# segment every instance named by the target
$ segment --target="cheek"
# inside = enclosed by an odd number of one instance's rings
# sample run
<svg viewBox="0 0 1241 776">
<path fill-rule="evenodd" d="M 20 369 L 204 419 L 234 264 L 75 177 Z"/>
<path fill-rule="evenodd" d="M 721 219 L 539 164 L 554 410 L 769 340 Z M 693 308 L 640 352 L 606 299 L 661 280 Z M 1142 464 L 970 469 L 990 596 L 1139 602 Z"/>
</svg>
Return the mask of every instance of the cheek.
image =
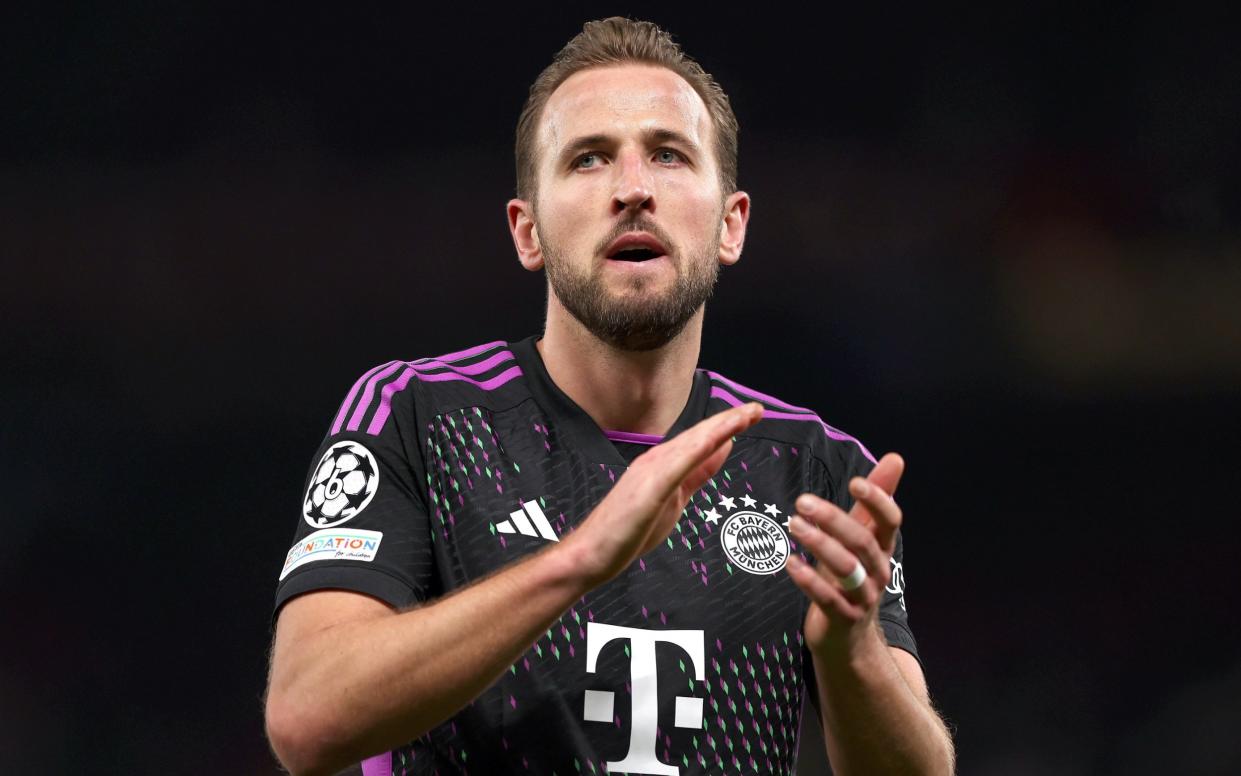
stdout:
<svg viewBox="0 0 1241 776">
<path fill-rule="evenodd" d="M 550 220 L 557 224 L 570 225 L 577 225 L 589 219 L 592 213 L 591 203 L 595 202 L 595 195 L 588 187 L 580 186 L 563 187 L 552 196 L 546 199 L 546 214 Z"/>
<path fill-rule="evenodd" d="M 706 205 L 712 210 L 718 210 L 721 198 L 718 185 L 708 185 L 700 176 L 680 175 L 671 175 L 661 180 L 657 196 L 662 196 L 666 203 L 673 206 L 683 206 L 699 211 Z"/>
<path fill-rule="evenodd" d="M 544 216 L 538 225 L 541 241 L 544 246 L 550 246 L 553 251 L 562 257 L 577 257 L 590 248 L 590 232 L 588 223 L 583 219 L 577 219 L 571 214 L 562 209 L 556 211 L 554 217 Z"/>
<path fill-rule="evenodd" d="M 573 224 L 581 219 L 583 210 L 580 201 L 580 197 L 573 192 L 560 188 L 554 193 L 541 193 L 537 216 L 545 231 L 549 230 L 561 234 L 566 232 L 565 226 Z"/>
<path fill-rule="evenodd" d="M 720 213 L 720 204 L 712 193 L 703 193 L 696 190 L 681 192 L 681 196 L 667 199 L 671 207 L 675 207 L 674 220 L 685 226 L 688 234 L 714 236 L 721 226 L 718 217 Z"/>
</svg>

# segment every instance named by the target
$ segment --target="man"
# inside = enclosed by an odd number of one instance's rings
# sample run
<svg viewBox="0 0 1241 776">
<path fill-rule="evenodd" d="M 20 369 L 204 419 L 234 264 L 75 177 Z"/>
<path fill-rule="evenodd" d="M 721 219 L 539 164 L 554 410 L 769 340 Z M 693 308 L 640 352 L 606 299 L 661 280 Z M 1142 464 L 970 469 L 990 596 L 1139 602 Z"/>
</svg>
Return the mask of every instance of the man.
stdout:
<svg viewBox="0 0 1241 776">
<path fill-rule="evenodd" d="M 362 376 L 341 406 L 311 470 L 298 533 L 281 572 L 266 721 L 275 753 L 293 773 L 329 773 L 363 760 L 363 773 L 792 773 L 804 698 L 820 713 L 830 759 L 837 773 L 949 773 L 954 765 L 951 741 L 929 702 L 898 578 L 901 515 L 892 498 L 904 464 L 893 454 L 876 463 L 861 444 L 800 409 L 697 368 L 704 305 L 720 266 L 740 259 L 750 198 L 736 188 L 736 121 L 721 89 L 655 25 L 615 18 L 586 25 L 535 83 L 518 128 L 518 195 L 506 209 L 519 260 L 528 270 L 546 269 L 550 288 L 543 338 L 479 346 L 437 358 L 383 365 Z"/>
</svg>

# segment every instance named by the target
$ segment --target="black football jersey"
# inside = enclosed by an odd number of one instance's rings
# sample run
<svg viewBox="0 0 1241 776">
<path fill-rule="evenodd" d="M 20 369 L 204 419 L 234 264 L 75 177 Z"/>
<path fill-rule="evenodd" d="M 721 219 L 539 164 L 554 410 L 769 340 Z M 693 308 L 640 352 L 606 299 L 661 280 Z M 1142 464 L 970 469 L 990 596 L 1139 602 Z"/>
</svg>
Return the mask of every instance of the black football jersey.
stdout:
<svg viewBox="0 0 1241 776">
<path fill-rule="evenodd" d="M 827 425 L 816 415 L 701 369 L 694 374 L 691 395 L 669 438 L 714 413 L 754 399 L 765 405 L 764 419 L 738 436 L 722 469 L 692 498 L 667 540 L 613 580 L 583 596 L 491 687 L 455 716 L 417 740 L 362 764 L 364 774 L 669 774 L 742 773 L 793 774 L 807 682 L 814 682 L 801 631 L 809 602 L 783 569 L 791 552 L 811 561 L 786 530 L 796 496 L 811 491 L 849 510 L 848 479 L 869 473 L 875 460 L 859 441 Z M 339 409 L 310 469 L 295 538 L 279 576 L 275 608 L 301 593 L 326 588 L 357 590 L 402 609 L 471 583 L 566 536 L 593 511 L 633 459 L 663 438 L 601 428 L 551 381 L 532 337 L 516 343 L 495 342 L 435 358 L 385 363 L 361 376 Z M 893 577 L 878 614 L 888 643 L 918 655 L 905 610 L 901 542 L 898 534 Z"/>
</svg>

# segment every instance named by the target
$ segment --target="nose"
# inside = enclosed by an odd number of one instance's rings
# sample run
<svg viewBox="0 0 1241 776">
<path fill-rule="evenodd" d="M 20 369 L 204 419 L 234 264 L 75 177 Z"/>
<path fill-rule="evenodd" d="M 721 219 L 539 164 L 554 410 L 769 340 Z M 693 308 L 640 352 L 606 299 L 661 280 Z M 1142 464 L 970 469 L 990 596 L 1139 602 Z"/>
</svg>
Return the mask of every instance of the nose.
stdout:
<svg viewBox="0 0 1241 776">
<path fill-rule="evenodd" d="M 616 186 L 613 199 L 613 212 L 618 214 L 628 209 L 645 210 L 654 210 L 654 187 L 650 172 L 642 155 L 638 153 L 624 153 L 616 167 L 617 171 Z"/>
</svg>

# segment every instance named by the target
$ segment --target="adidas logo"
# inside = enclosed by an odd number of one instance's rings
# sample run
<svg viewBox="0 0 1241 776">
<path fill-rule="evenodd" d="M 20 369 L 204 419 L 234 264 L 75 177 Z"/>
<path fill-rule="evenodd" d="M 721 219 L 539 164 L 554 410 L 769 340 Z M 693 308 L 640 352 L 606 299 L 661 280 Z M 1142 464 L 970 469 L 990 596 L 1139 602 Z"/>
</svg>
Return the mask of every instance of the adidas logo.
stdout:
<svg viewBox="0 0 1241 776">
<path fill-rule="evenodd" d="M 557 536 L 539 505 L 537 501 L 530 500 L 523 503 L 523 508 L 510 513 L 511 522 L 508 520 L 502 521 L 495 526 L 500 533 L 512 534 L 517 533 L 533 537 L 539 536 L 550 541 L 559 541 Z"/>
</svg>

